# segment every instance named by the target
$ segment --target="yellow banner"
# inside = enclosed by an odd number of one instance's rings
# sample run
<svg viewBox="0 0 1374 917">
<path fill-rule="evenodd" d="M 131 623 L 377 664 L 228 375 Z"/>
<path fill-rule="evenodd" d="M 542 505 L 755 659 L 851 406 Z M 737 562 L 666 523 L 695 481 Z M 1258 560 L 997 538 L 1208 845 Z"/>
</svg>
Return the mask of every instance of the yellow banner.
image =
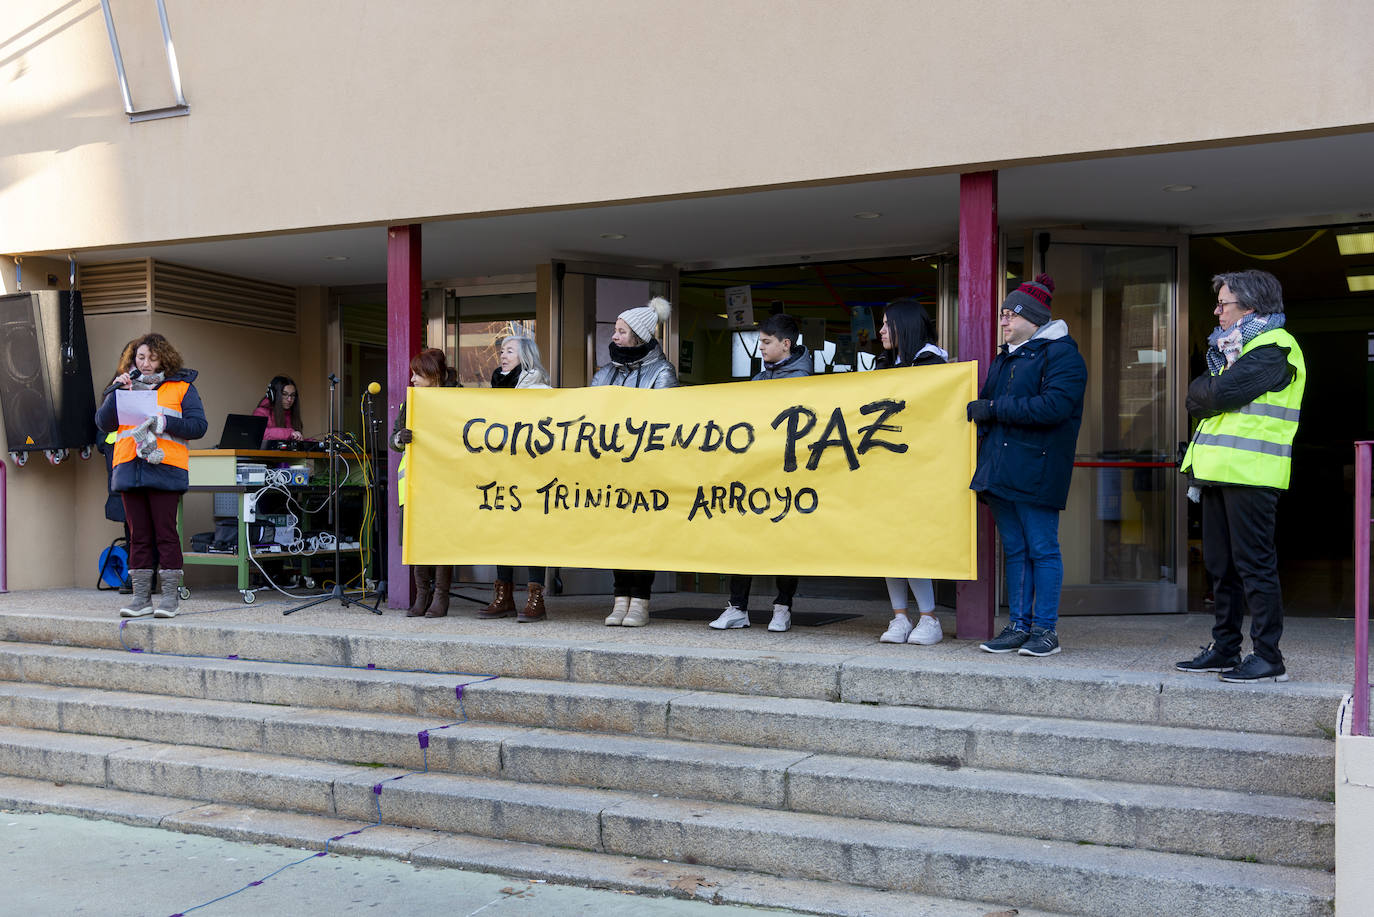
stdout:
<svg viewBox="0 0 1374 917">
<path fill-rule="evenodd" d="M 975 426 L 966 421 L 966 403 L 976 397 L 976 363 L 956 363 L 863 373 L 650 390 L 614 387 L 537 390 L 411 388 L 407 413 L 412 431 L 404 525 L 404 558 L 410 564 L 499 564 L 763 574 L 975 578 L 975 495 L 968 487 L 975 463 Z"/>
</svg>

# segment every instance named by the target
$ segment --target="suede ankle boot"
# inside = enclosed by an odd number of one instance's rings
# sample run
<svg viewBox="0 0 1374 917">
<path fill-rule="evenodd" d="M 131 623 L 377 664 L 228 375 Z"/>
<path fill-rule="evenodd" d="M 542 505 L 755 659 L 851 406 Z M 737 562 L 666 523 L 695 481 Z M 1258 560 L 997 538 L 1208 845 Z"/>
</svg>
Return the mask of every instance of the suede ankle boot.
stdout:
<svg viewBox="0 0 1374 917">
<path fill-rule="evenodd" d="M 416 591 L 416 597 L 413 604 L 407 612 L 406 617 L 417 617 L 425 615 L 434 594 L 435 582 L 435 566 L 417 566 L 411 568 Z"/>
<path fill-rule="evenodd" d="M 512 599 L 513 582 L 497 580 L 494 584 L 494 597 L 491 603 L 476 614 L 478 618 L 487 619 L 504 618 L 516 610 Z"/>
<path fill-rule="evenodd" d="M 453 567 L 449 565 L 444 565 L 436 568 L 433 599 L 425 614 L 426 618 L 435 618 L 447 616 L 450 603 L 450 591 Z"/>
</svg>

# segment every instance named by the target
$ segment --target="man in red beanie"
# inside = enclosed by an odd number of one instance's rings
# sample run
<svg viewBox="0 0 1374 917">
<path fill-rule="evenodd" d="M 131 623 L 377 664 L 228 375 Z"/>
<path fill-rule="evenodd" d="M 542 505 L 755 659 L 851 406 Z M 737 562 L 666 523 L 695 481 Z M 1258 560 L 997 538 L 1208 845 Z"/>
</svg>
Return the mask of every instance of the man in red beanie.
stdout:
<svg viewBox="0 0 1374 917">
<path fill-rule="evenodd" d="M 1004 548 L 1010 622 L 998 636 L 980 645 L 983 651 L 1041 657 L 1061 652 L 1056 626 L 1064 570 L 1058 536 L 1059 514 L 1066 506 L 1086 384 L 1086 366 L 1064 320 L 1051 320 L 1053 280 L 1044 273 L 1010 293 L 1002 305 L 999 322 L 1005 342 L 992 363 L 978 400 L 968 403 L 968 420 L 977 423 L 980 439 L 977 466 L 970 486 L 990 505 Z"/>
</svg>

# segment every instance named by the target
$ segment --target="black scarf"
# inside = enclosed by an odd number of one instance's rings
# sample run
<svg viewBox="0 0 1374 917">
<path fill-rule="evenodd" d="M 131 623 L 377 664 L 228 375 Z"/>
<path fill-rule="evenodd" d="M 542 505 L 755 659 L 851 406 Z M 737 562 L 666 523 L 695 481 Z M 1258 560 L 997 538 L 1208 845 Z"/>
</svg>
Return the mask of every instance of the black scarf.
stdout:
<svg viewBox="0 0 1374 917">
<path fill-rule="evenodd" d="M 521 372 L 521 368 L 517 367 L 508 373 L 502 373 L 498 365 L 493 371 L 491 379 L 492 388 L 516 388 Z"/>
<path fill-rule="evenodd" d="M 620 347 L 613 342 L 609 343 L 609 352 L 612 362 L 621 365 L 632 365 L 641 361 L 648 355 L 656 344 L 656 339 L 651 339 L 648 342 L 629 347 Z"/>
</svg>

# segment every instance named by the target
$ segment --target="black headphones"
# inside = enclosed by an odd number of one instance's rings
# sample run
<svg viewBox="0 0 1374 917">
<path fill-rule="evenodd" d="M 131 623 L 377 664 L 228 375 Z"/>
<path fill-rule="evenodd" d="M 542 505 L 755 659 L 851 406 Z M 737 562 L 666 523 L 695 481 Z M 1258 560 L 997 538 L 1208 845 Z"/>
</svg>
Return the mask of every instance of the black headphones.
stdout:
<svg viewBox="0 0 1374 917">
<path fill-rule="evenodd" d="M 272 378 L 267 387 L 265 396 L 269 404 L 274 405 L 277 399 L 278 392 L 287 384 L 294 384 L 288 377 L 279 375 Z"/>
</svg>

